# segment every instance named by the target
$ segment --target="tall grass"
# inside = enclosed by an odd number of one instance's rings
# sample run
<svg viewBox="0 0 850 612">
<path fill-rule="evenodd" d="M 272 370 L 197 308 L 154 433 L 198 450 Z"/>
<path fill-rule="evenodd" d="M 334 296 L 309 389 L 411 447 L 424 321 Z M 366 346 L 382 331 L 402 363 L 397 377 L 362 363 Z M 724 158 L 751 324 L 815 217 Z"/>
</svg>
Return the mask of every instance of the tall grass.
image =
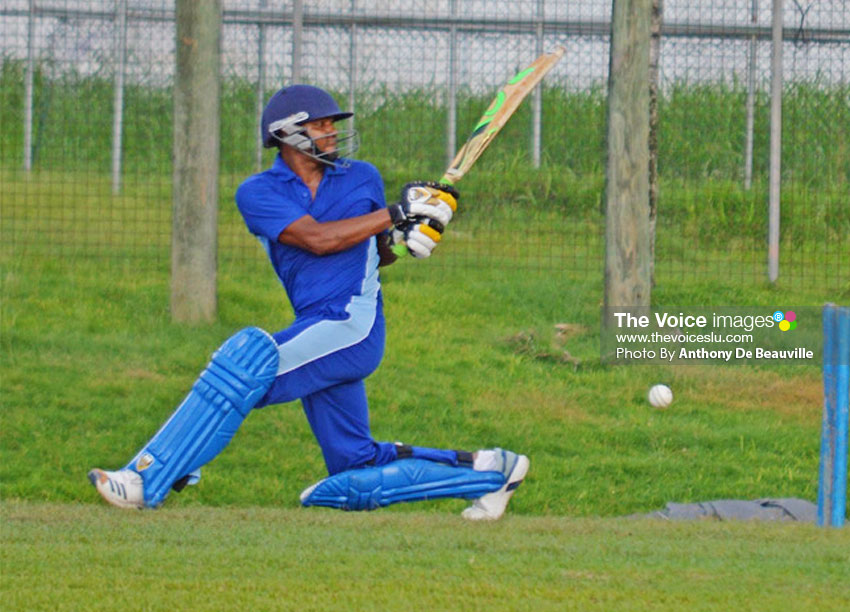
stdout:
<svg viewBox="0 0 850 612">
<path fill-rule="evenodd" d="M 5 248 L 35 248 L 39 236 L 47 236 L 63 256 L 123 254 L 167 259 L 170 225 L 172 92 L 166 88 L 129 86 L 125 93 L 124 175 L 121 195 L 113 198 L 109 186 L 112 83 L 99 77 L 47 78 L 43 66 L 36 73 L 35 171 L 27 176 L 19 172 L 23 130 L 5 128 L 23 124 L 23 65 L 7 59 L 0 68 L 2 139 L 0 165 L 3 181 L 3 232 Z M 497 265 L 499 253 L 513 257 L 510 265 L 557 268 L 590 279 L 600 274 L 604 242 L 605 91 L 598 86 L 582 92 L 546 86 L 543 90 L 543 167 L 530 168 L 531 105 L 525 103 L 461 186 L 464 196 L 448 248 L 457 250 L 454 264 Z M 664 86 L 660 102 L 658 226 L 656 280 L 664 284 L 694 277 L 737 285 L 764 281 L 767 219 L 767 101 L 761 93 L 756 100 L 755 180 L 750 190 L 742 188 L 745 89 L 738 83 L 698 84 L 679 82 Z M 850 246 L 850 208 L 846 205 L 850 191 L 850 86 L 814 83 L 789 83 L 784 104 L 781 282 L 821 288 L 824 300 L 850 294 L 850 274 L 845 255 Z M 433 88 L 401 93 L 378 89 L 358 92 L 356 125 L 363 137 L 359 157 L 375 163 L 384 175 L 388 200 L 410 179 L 440 176 L 446 160 L 444 93 Z M 239 182 L 256 170 L 255 88 L 249 81 L 227 78 L 222 89 L 220 242 L 222 259 L 255 257 L 258 251 L 245 232 L 231 199 Z M 487 97 L 461 90 L 458 101 L 459 140 L 490 102 Z"/>
<path fill-rule="evenodd" d="M 708 180 L 738 181 L 742 176 L 745 133 L 745 88 L 739 83 L 698 84 L 679 81 L 663 88 L 659 103 L 659 171 L 662 178 L 698 182 Z M 59 78 L 47 79 L 45 66 L 38 66 L 35 75 L 35 154 L 37 166 L 109 172 L 112 117 L 112 82 L 108 79 L 67 74 Z M 441 171 L 445 157 L 445 96 L 442 91 L 427 89 L 398 92 L 371 89 L 357 92 L 357 127 L 364 134 L 362 156 L 389 172 L 434 173 Z M 826 85 L 815 81 L 787 83 L 783 99 L 784 173 L 789 180 L 809 186 L 846 186 L 850 172 L 850 85 Z M 543 91 L 544 163 L 563 172 L 586 175 L 602 173 L 604 160 L 605 92 L 600 86 L 579 92 L 547 85 Z M 170 167 L 172 102 L 170 89 L 130 85 L 125 90 L 124 153 L 126 168 L 160 173 Z M 256 110 L 255 85 L 240 78 L 225 78 L 222 89 L 222 172 L 244 175 L 255 169 Z M 21 162 L 23 130 L 23 62 L 5 59 L 0 70 L 0 123 L 5 126 L 0 164 L 12 168 Z M 530 104 L 520 109 L 487 157 L 491 160 L 528 159 L 530 136 Z M 758 176 L 767 173 L 768 113 L 766 94 L 759 92 L 756 101 L 754 172 Z M 458 138 L 462 141 L 491 98 L 461 90 L 458 99 Z"/>
</svg>

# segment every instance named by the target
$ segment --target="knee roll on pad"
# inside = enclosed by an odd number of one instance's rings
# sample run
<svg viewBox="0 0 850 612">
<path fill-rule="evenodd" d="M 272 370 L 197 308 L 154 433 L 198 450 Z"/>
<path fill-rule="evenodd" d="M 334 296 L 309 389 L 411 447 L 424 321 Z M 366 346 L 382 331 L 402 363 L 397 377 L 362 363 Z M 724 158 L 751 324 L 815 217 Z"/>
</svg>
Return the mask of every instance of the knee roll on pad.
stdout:
<svg viewBox="0 0 850 612">
<path fill-rule="evenodd" d="M 268 390 L 276 377 L 279 357 L 277 344 L 267 332 L 255 327 L 241 330 L 232 336 L 216 351 L 187 396 L 164 425 L 126 467 L 143 475 L 145 504 L 151 508 L 160 505 L 174 483 L 213 459 L 229 442 L 247 415 Z"/>
<path fill-rule="evenodd" d="M 505 482 L 505 476 L 499 472 L 477 471 L 467 467 L 458 467 L 421 459 L 399 459 L 383 466 L 362 468 L 338 473 L 321 481 L 302 494 L 301 501 L 304 506 L 325 506 L 348 510 L 371 510 L 399 502 L 407 502 L 448 497 L 473 499 L 501 488 Z"/>
</svg>

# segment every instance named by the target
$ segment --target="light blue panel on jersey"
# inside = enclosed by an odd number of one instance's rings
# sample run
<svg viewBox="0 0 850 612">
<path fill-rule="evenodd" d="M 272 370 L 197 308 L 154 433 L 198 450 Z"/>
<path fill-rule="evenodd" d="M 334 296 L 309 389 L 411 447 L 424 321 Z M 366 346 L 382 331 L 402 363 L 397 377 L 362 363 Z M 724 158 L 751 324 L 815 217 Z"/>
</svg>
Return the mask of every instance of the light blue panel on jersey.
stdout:
<svg viewBox="0 0 850 612">
<path fill-rule="evenodd" d="M 215 457 L 229 442 L 247 415 L 273 383 L 278 367 L 278 355 L 277 344 L 269 334 L 259 328 L 251 327 L 237 332 L 216 351 L 187 396 L 165 424 L 126 467 L 143 475 L 145 506 L 156 507 L 162 503 L 174 482 L 192 473 Z"/>
<path fill-rule="evenodd" d="M 474 499 L 500 488 L 505 484 L 505 477 L 502 473 L 493 471 L 476 471 L 470 468 L 453 466 L 422 459 L 402 459 L 377 467 L 369 467 L 345 471 L 320 481 L 315 487 L 304 492 L 301 501 L 304 506 L 324 506 L 350 510 L 370 510 L 396 503 L 450 497 Z"/>
</svg>

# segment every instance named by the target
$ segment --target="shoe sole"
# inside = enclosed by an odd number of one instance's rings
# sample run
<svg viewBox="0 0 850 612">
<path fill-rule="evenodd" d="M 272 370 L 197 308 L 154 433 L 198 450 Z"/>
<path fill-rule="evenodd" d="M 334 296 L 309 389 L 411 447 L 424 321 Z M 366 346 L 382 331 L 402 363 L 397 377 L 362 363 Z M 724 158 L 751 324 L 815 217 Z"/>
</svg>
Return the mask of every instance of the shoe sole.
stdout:
<svg viewBox="0 0 850 612">
<path fill-rule="evenodd" d="M 142 509 L 140 505 L 122 498 L 114 493 L 109 486 L 110 479 L 103 469 L 92 469 L 87 475 L 89 480 L 103 499 L 111 505 L 123 509 Z"/>
</svg>

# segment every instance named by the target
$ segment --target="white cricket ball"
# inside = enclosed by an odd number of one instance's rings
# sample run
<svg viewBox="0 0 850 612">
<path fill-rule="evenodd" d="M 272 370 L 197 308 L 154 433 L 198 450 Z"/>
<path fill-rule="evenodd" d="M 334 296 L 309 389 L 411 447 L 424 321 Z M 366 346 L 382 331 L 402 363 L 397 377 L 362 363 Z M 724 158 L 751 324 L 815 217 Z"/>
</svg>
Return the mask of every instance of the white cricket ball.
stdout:
<svg viewBox="0 0 850 612">
<path fill-rule="evenodd" d="M 648 400 L 651 405 L 656 408 L 666 408 L 673 402 L 673 394 L 671 389 L 667 385 L 661 384 L 656 384 L 649 389 L 648 396 Z"/>
</svg>

